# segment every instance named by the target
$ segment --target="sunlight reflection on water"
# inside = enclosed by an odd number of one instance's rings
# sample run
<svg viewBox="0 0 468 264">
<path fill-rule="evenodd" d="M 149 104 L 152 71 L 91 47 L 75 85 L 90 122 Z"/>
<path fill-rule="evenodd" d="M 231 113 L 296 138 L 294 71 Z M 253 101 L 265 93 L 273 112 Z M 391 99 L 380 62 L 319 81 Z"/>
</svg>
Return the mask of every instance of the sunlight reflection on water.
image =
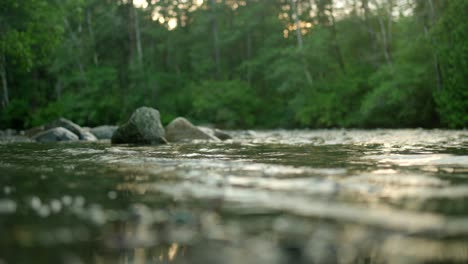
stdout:
<svg viewBox="0 0 468 264">
<path fill-rule="evenodd" d="M 37 248 L 46 248 L 43 259 L 35 263 L 323 263 L 384 263 L 389 259 L 396 263 L 418 263 L 426 261 L 468 261 L 468 132 L 437 130 L 342 130 L 294 131 L 280 130 L 276 131 L 230 131 L 234 139 L 221 143 L 198 142 L 160 146 L 112 146 L 107 142 L 91 144 L 38 144 L 0 145 L 0 169 L 2 173 L 0 199 L 0 250 L 9 254 L 0 255 L 0 262 L 20 263 L 18 256 L 33 256 Z"/>
</svg>

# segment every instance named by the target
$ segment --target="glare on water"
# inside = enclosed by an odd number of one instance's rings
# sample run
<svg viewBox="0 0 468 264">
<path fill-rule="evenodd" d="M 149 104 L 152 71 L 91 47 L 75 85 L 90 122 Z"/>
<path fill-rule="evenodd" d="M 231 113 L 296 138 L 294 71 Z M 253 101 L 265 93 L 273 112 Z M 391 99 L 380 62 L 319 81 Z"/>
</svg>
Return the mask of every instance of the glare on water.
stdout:
<svg viewBox="0 0 468 264">
<path fill-rule="evenodd" d="M 230 131 L 234 139 L 220 143 L 198 142 L 160 146 L 111 146 L 109 142 L 53 144 L 19 143 L 0 145 L 0 263 L 123 263 L 383 263 L 468 262 L 468 132 L 437 130 L 338 130 L 298 131 L 277 130 L 273 131 Z"/>
</svg>

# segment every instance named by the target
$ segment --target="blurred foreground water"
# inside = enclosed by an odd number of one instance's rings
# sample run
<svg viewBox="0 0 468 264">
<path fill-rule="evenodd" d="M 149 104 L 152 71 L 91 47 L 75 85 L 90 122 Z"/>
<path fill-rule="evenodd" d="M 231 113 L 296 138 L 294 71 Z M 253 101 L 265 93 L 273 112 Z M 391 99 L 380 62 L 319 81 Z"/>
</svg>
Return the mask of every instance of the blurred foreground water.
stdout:
<svg viewBox="0 0 468 264">
<path fill-rule="evenodd" d="M 219 143 L 199 142 L 158 146 L 112 146 L 108 142 L 48 144 L 26 143 L 0 144 L 0 264 L 35 263 L 63 263 L 70 264 L 93 263 L 135 263 L 253 263 L 468 263 L 468 131 L 418 130 L 320 130 L 316 131 L 232 131 L 235 140 Z"/>
</svg>

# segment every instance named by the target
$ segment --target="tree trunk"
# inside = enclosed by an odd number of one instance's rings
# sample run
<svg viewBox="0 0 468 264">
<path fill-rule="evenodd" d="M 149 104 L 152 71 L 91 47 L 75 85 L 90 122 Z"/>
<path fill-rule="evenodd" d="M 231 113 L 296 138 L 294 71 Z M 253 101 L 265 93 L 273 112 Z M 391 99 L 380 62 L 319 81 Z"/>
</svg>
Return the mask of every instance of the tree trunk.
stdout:
<svg viewBox="0 0 468 264">
<path fill-rule="evenodd" d="M 211 0 L 212 12 L 212 19 L 211 23 L 212 25 L 212 32 L 214 53 L 216 69 L 216 77 L 220 79 L 221 73 L 221 55 L 219 43 L 218 26 L 216 10 L 216 0 Z"/>
<path fill-rule="evenodd" d="M 377 34 L 375 30 L 372 26 L 370 22 L 370 17 L 369 0 L 361 0 L 361 6 L 364 12 L 364 20 L 365 24 L 368 34 L 369 38 L 370 46 L 374 52 L 377 51 L 377 45 L 376 38 Z"/>
<path fill-rule="evenodd" d="M 92 24 L 92 15 L 90 10 L 88 7 L 87 12 L 87 17 L 88 33 L 89 33 L 93 48 L 93 61 L 96 67 L 97 66 L 99 65 L 99 61 L 98 56 L 96 49 L 96 44 L 94 32 Z"/>
<path fill-rule="evenodd" d="M 63 86 L 62 88 L 62 82 L 59 80 L 61 79 L 57 79 L 55 86 L 56 98 L 58 101 L 61 97 L 62 91 Z"/>
<path fill-rule="evenodd" d="M 63 17 L 64 21 L 66 27 L 70 33 L 70 36 L 72 40 L 73 44 L 78 52 L 74 53 L 76 54 L 75 58 L 78 65 L 78 68 L 81 75 L 83 79 L 85 86 L 88 86 L 88 82 L 85 71 L 84 66 L 84 65 L 81 59 L 82 53 L 82 47 L 80 39 L 77 37 L 72 28 L 67 18 Z"/>
<path fill-rule="evenodd" d="M 380 28 L 380 32 L 382 39 L 382 47 L 385 59 L 387 63 L 390 67 L 393 67 L 389 44 L 389 38 L 388 40 L 389 34 L 384 22 L 382 15 L 377 14 L 379 15 L 377 15 Z M 374 0 L 374 4 L 380 9 L 378 4 L 376 0 Z M 388 14 L 388 19 L 391 20 L 391 14 Z M 391 0 L 390 0 L 390 4 L 391 4 Z M 388 22 L 391 23 L 391 21 Z"/>
<path fill-rule="evenodd" d="M 436 74 L 437 82 L 437 88 L 440 92 L 441 91 L 443 87 L 443 82 L 440 63 L 438 57 L 439 57 L 436 51 L 435 50 L 435 46 L 434 39 L 430 36 L 428 27 L 425 24 L 425 32 L 426 36 L 429 40 L 433 48 L 432 52 L 434 68 Z M 430 11 L 431 27 L 433 27 L 436 21 L 436 17 L 435 10 L 433 2 L 433 0 L 428 0 L 428 3 Z"/>
<path fill-rule="evenodd" d="M 134 8 L 133 0 L 128 1 L 128 20 L 127 24 L 128 28 L 128 57 L 129 62 L 128 64 L 129 68 L 134 62 L 135 58 L 135 39 L 134 39 L 136 34 L 134 33 L 135 29 L 134 22 Z"/>
<path fill-rule="evenodd" d="M 151 99 L 152 102 L 156 102 L 158 98 L 159 87 L 158 80 L 157 82 L 156 78 L 148 78 L 149 83 L 148 87 L 149 95 Z M 154 41 L 155 40 L 151 41 L 151 46 L 155 47 L 156 46 L 156 42 Z M 146 63 L 154 64 L 155 63 L 150 61 Z M 151 66 L 148 67 L 151 68 Z"/>
<path fill-rule="evenodd" d="M 312 85 L 313 82 L 312 77 L 308 68 L 307 63 L 303 55 L 303 40 L 301 30 L 300 23 L 298 15 L 297 8 L 295 0 L 290 0 L 291 9 L 293 13 L 292 14 L 293 18 L 296 28 L 297 44 L 301 59 L 303 66 L 303 68 L 304 74 L 309 85 Z"/>
<path fill-rule="evenodd" d="M 386 61 L 389 66 L 392 66 L 392 62 L 390 53 L 388 47 L 388 43 L 386 30 L 383 19 L 382 20 L 381 16 L 378 16 L 378 19 L 380 27 L 382 40 L 382 45 L 384 56 Z"/>
<path fill-rule="evenodd" d="M 433 49 L 431 52 L 432 54 L 433 64 L 434 70 L 436 74 L 437 84 L 437 88 L 440 92 L 442 89 L 442 77 L 440 64 L 437 53 L 434 49 L 435 45 L 435 44 L 429 33 L 429 29 L 427 25 L 424 25 L 424 28 L 425 36 L 428 40 Z"/>
<path fill-rule="evenodd" d="M 310 8 L 309 12 L 312 17 L 312 11 L 313 13 L 314 7 L 315 5 L 314 0 L 309 0 L 309 10 Z"/>
<path fill-rule="evenodd" d="M 297 11 L 296 0 L 290 0 L 291 2 L 291 9 L 293 13 L 293 19 L 296 27 L 296 31 L 297 43 L 299 49 L 302 50 L 303 48 L 303 40 L 301 30 L 300 23 Z"/>
<path fill-rule="evenodd" d="M 134 14 L 133 19 L 134 17 L 135 35 L 136 44 L 137 56 L 138 62 L 141 67 L 143 64 L 143 54 L 141 40 L 141 36 L 140 29 L 138 11 L 137 12 L 136 8 L 132 7 Z"/>
<path fill-rule="evenodd" d="M 393 5 L 393 0 L 388 0 L 388 17 L 387 30 L 387 34 L 388 42 L 387 42 L 389 46 L 388 45 L 389 50 L 391 50 L 392 38 L 393 38 L 392 33 L 393 19 L 392 21 Z"/>
<path fill-rule="evenodd" d="M 338 44 L 337 36 L 337 32 L 335 22 L 333 6 L 333 4 L 330 9 L 331 27 L 333 40 L 333 44 L 335 51 L 336 57 L 342 71 L 345 72 L 345 66 L 344 61 L 341 50 Z"/>
<path fill-rule="evenodd" d="M 247 34 L 247 41 L 246 45 L 247 51 L 247 60 L 249 63 L 252 58 L 252 52 L 253 48 L 252 41 L 252 35 L 250 31 Z M 247 81 L 249 84 L 250 86 L 252 79 L 252 68 L 250 64 L 250 62 L 247 66 Z"/>
<path fill-rule="evenodd" d="M 9 103 L 9 92 L 7 79 L 6 64 L 6 59 L 4 54 L 3 53 L 1 59 L 1 63 L 0 76 L 1 74 L 3 92 L 2 105 L 5 108 Z"/>
</svg>

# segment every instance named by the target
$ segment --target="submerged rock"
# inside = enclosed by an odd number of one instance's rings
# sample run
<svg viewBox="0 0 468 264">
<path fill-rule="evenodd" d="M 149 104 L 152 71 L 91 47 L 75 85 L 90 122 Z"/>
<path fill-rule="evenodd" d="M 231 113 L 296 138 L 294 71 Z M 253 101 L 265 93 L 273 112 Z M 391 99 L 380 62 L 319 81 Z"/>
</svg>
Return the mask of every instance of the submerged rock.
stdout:
<svg viewBox="0 0 468 264">
<path fill-rule="evenodd" d="M 39 142 L 50 142 L 69 141 L 78 141 L 79 137 L 75 134 L 73 133 L 69 130 L 63 127 L 57 127 L 45 131 L 33 136 L 33 139 Z"/>
<path fill-rule="evenodd" d="M 115 126 L 103 125 L 104 126 L 99 126 L 91 129 L 90 131 L 96 138 L 101 139 L 111 139 L 111 138 L 114 133 L 118 128 L 119 127 Z"/>
<path fill-rule="evenodd" d="M 45 129 L 49 129 L 54 128 L 61 127 L 65 128 L 70 131 L 76 135 L 77 135 L 80 140 L 90 141 L 94 141 L 98 139 L 94 136 L 94 135 L 89 132 L 88 132 L 82 128 L 78 125 L 69 120 L 64 118 L 60 118 L 60 119 L 54 121 L 50 123 L 45 126 Z"/>
<path fill-rule="evenodd" d="M 161 123 L 159 111 L 155 109 L 147 107 L 140 107 L 135 111 L 127 122 L 116 130 L 113 134 L 111 140 L 112 144 L 123 144 L 127 143 L 134 144 L 163 144 L 167 143 L 165 136 L 165 131 Z"/>
<path fill-rule="evenodd" d="M 224 141 L 225 140 L 232 139 L 232 136 L 226 132 L 218 129 L 215 129 L 214 132 L 215 137 L 216 137 Z"/>
<path fill-rule="evenodd" d="M 208 134 L 217 138 L 224 141 L 225 140 L 232 139 L 232 136 L 228 134 L 228 133 L 218 129 L 214 129 L 209 127 L 198 126 L 198 128 L 207 134 Z"/>
<path fill-rule="evenodd" d="M 81 135 L 79 135 L 80 139 L 80 140 L 87 141 L 96 141 L 97 139 L 95 135 L 88 131 L 82 131 Z"/>
<path fill-rule="evenodd" d="M 36 126 L 38 127 L 34 127 L 24 131 L 25 136 L 26 136 L 30 138 L 32 138 L 33 137 L 41 132 L 45 131 L 45 127 L 43 126 Z"/>
<path fill-rule="evenodd" d="M 169 142 L 178 142 L 196 140 L 210 140 L 219 141 L 219 139 L 214 136 L 204 132 L 202 130 L 195 126 L 186 119 L 182 117 L 178 117 L 171 122 L 166 128 L 166 137 Z"/>
<path fill-rule="evenodd" d="M 10 135 L 1 135 L 1 132 L 0 135 L 0 142 L 6 142 L 10 143 L 19 142 L 31 142 L 32 140 L 27 137 L 20 135 L 8 136 Z"/>
<path fill-rule="evenodd" d="M 0 136 L 7 136 L 11 137 L 19 135 L 18 131 L 13 129 L 7 128 L 9 129 L 6 129 L 2 131 L 0 129 Z"/>
</svg>

